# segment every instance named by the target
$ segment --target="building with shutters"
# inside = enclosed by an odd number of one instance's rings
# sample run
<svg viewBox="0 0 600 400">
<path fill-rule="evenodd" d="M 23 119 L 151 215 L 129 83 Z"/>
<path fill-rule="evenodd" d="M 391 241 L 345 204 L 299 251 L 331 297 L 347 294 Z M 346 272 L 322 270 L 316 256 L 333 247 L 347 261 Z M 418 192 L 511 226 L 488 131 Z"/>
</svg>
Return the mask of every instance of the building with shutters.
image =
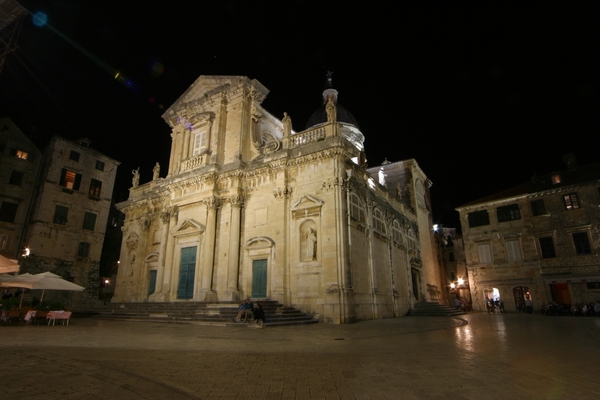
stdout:
<svg viewBox="0 0 600 400">
<path fill-rule="evenodd" d="M 22 247 L 23 233 L 31 206 L 31 200 L 39 170 L 41 159 L 41 153 L 20 129 L 8 118 L 0 118 L 0 254 L 11 259 L 15 259 L 22 254 Z"/>
<path fill-rule="evenodd" d="M 119 162 L 90 147 L 90 143 L 86 138 L 73 141 L 54 136 L 46 147 L 43 156 L 40 175 L 34 194 L 33 204 L 22 244 L 29 251 L 29 255 L 21 260 L 21 272 L 35 273 L 50 271 L 87 289 L 82 292 L 74 293 L 58 292 L 48 293 L 43 297 L 48 300 L 59 299 L 74 309 L 79 310 L 92 309 L 97 306 L 99 289 L 99 265 L 117 169 Z"/>
<path fill-rule="evenodd" d="M 518 311 L 528 299 L 532 300 L 536 310 L 552 301 L 567 306 L 574 303 L 595 302 L 600 296 L 600 163 L 580 167 L 573 155 L 566 155 L 564 159 L 567 169 L 542 176 L 534 176 L 531 181 L 488 197 L 469 203 L 457 208 L 460 214 L 465 252 L 473 304 L 475 310 L 485 310 L 485 301 L 491 298 L 504 300 L 506 311 Z"/>
</svg>

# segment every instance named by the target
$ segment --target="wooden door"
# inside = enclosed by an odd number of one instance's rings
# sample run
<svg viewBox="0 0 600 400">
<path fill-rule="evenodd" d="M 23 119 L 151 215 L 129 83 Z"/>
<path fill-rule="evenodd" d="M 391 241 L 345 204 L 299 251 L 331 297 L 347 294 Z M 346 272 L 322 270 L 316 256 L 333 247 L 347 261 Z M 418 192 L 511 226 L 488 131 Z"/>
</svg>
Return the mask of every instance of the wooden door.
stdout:
<svg viewBox="0 0 600 400">
<path fill-rule="evenodd" d="M 181 255 L 178 290 L 177 293 L 177 298 L 182 299 L 189 299 L 193 298 L 195 276 L 196 258 L 197 247 L 195 245 L 194 247 L 181 248 Z"/>
<path fill-rule="evenodd" d="M 267 294 L 267 259 L 263 259 L 259 260 L 253 260 L 253 271 L 252 294 L 252 298 L 266 298 Z"/>
</svg>

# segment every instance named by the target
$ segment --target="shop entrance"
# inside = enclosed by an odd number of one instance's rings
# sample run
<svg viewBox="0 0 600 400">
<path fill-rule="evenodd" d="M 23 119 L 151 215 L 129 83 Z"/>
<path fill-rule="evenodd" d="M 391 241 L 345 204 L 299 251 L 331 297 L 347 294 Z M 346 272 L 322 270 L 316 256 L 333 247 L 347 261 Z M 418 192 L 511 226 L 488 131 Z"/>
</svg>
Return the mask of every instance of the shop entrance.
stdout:
<svg viewBox="0 0 600 400">
<path fill-rule="evenodd" d="M 571 300 L 568 285 L 567 283 L 560 283 L 558 284 L 550 284 L 552 299 L 555 303 L 566 305 L 571 304 Z"/>
<path fill-rule="evenodd" d="M 526 312 L 526 299 L 531 297 L 528 287 L 521 286 L 513 288 L 513 294 L 515 303 L 515 307 L 518 312 Z"/>
</svg>

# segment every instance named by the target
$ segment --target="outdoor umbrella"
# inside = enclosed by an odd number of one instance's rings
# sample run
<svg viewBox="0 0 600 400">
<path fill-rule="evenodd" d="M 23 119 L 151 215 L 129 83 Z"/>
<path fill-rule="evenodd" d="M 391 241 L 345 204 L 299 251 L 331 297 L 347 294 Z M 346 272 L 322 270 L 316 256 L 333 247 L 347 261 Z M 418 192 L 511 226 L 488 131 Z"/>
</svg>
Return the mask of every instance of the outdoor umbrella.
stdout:
<svg viewBox="0 0 600 400">
<path fill-rule="evenodd" d="M 42 290 L 42 294 L 40 302 L 43 300 L 45 290 L 57 290 L 78 291 L 82 291 L 86 288 L 65 280 L 61 277 L 50 272 L 46 272 L 33 275 L 27 273 L 25 274 L 13 276 L 7 275 L 0 275 L 0 287 L 12 287 L 25 288 L 35 290 Z"/>
<path fill-rule="evenodd" d="M 19 265 L 17 261 L 17 260 L 10 259 L 0 254 L 0 274 L 15 272 L 19 272 Z"/>
</svg>

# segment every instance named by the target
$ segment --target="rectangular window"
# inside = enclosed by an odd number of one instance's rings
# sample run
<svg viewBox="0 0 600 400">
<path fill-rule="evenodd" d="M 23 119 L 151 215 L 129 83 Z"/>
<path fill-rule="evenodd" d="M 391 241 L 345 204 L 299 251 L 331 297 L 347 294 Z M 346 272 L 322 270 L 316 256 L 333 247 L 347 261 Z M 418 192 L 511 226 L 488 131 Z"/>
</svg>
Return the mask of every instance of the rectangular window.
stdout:
<svg viewBox="0 0 600 400">
<path fill-rule="evenodd" d="M 571 210 L 580 208 L 578 201 L 577 195 L 576 193 L 573 193 L 565 195 L 563 197 L 565 204 L 566 210 Z"/>
<path fill-rule="evenodd" d="M 518 204 L 511 204 L 513 205 L 503 206 L 497 208 L 497 216 L 499 222 L 504 222 L 521 219 L 520 210 Z"/>
<path fill-rule="evenodd" d="M 488 264 L 492 263 L 492 259 L 491 248 L 489 243 L 485 243 L 483 244 L 479 244 L 478 246 L 479 260 L 481 264 Z"/>
<path fill-rule="evenodd" d="M 473 228 L 474 227 L 482 226 L 490 224 L 488 212 L 485 210 L 481 210 L 483 211 L 472 212 L 468 214 L 468 219 L 469 227 Z"/>
<path fill-rule="evenodd" d="M 0 234 L 0 249 L 6 249 L 8 245 L 8 236 L 6 235 Z"/>
<path fill-rule="evenodd" d="M 79 244 L 77 256 L 79 258 L 86 258 L 89 256 L 90 244 L 91 243 L 84 242 L 80 242 Z"/>
<path fill-rule="evenodd" d="M 600 282 L 588 282 L 586 283 L 587 289 L 598 290 L 600 289 Z"/>
<path fill-rule="evenodd" d="M 202 131 L 204 132 L 199 132 L 195 134 L 194 139 L 194 145 L 193 154 L 194 156 L 199 154 L 204 150 L 206 149 L 206 131 Z"/>
<path fill-rule="evenodd" d="M 14 222 L 18 208 L 18 204 L 16 203 L 7 202 L 3 201 L 0 206 L 0 220 L 1 222 L 5 222 L 14 223 Z"/>
<path fill-rule="evenodd" d="M 89 191 L 89 195 L 96 198 L 99 198 L 100 196 L 101 191 L 102 183 L 101 181 L 95 179 L 91 179 L 90 187 Z"/>
<path fill-rule="evenodd" d="M 513 240 L 509 241 L 506 241 L 505 244 L 507 254 L 507 258 L 508 262 L 518 262 L 522 260 L 522 258 L 520 248 L 520 242 L 517 240 Z"/>
<path fill-rule="evenodd" d="M 68 207 L 58 205 L 55 206 L 55 211 L 53 219 L 53 223 L 58 224 L 65 225 L 68 221 Z"/>
<path fill-rule="evenodd" d="M 24 160 L 27 160 L 29 155 L 28 152 L 25 151 L 20 149 L 11 149 L 11 155 Z"/>
<path fill-rule="evenodd" d="M 84 229 L 93 231 L 95 228 L 95 224 L 97 216 L 97 214 L 88 212 L 85 212 L 84 217 L 83 224 L 82 228 Z"/>
<path fill-rule="evenodd" d="M 9 184 L 17 186 L 21 186 L 24 175 L 24 172 L 12 170 L 11 175 L 9 180 Z"/>
<path fill-rule="evenodd" d="M 535 200 L 531 201 L 531 208 L 533 216 L 536 216 L 545 215 L 546 213 L 545 205 L 543 200 L 541 199 L 537 199 L 539 200 Z"/>
<path fill-rule="evenodd" d="M 544 258 L 555 258 L 556 256 L 555 248 L 553 242 L 553 238 L 551 237 L 540 237 L 539 240 L 540 247 L 543 259 Z"/>
<path fill-rule="evenodd" d="M 104 171 L 105 165 L 105 163 L 99 160 L 97 160 L 96 163 L 96 167 L 95 167 L 97 170 Z"/>
<path fill-rule="evenodd" d="M 80 158 L 80 153 L 76 151 L 72 150 L 71 150 L 69 158 L 74 161 L 76 161 L 78 162 Z"/>
<path fill-rule="evenodd" d="M 572 234 L 574 244 L 577 255 L 591 254 L 591 248 L 587 232 L 577 232 Z"/>
<path fill-rule="evenodd" d="M 68 189 L 77 191 L 79 189 L 81 181 L 81 174 L 63 168 L 59 185 Z"/>
</svg>

